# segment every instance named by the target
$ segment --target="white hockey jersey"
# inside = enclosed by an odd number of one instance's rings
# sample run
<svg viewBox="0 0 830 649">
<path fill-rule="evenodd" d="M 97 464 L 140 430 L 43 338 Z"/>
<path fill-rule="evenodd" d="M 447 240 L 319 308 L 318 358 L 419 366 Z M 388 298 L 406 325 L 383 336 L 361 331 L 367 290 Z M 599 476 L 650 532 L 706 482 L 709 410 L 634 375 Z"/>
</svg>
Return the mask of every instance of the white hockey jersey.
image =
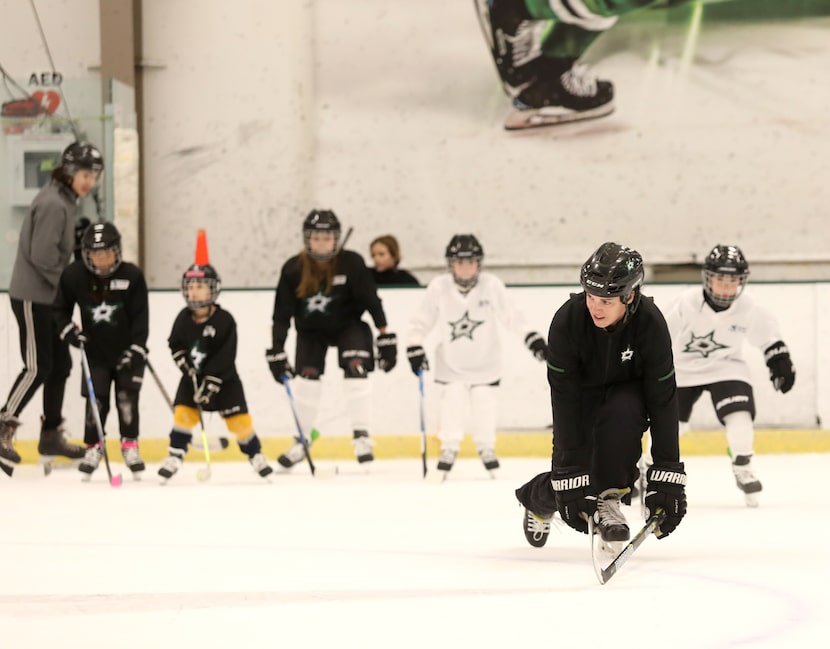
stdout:
<svg viewBox="0 0 830 649">
<path fill-rule="evenodd" d="M 422 345 L 430 332 L 436 327 L 439 339 L 434 356 L 426 354 L 436 381 L 443 382 L 461 382 L 471 384 L 487 384 L 498 380 L 501 375 L 501 352 L 499 322 L 522 337 L 522 342 L 529 331 L 523 315 L 513 306 L 503 282 L 491 273 L 481 271 L 477 283 L 466 295 L 460 292 L 450 272 L 436 277 L 427 286 L 423 300 L 412 319 L 407 338 L 407 346 Z"/>
<path fill-rule="evenodd" d="M 771 313 L 754 302 L 751 295 L 745 292 L 725 311 L 715 312 L 704 299 L 704 293 L 702 287 L 692 287 L 684 291 L 663 311 L 671 334 L 678 387 L 694 387 L 722 381 L 735 380 L 751 383 L 750 371 L 743 357 L 742 349 L 745 341 L 760 349 L 762 353 L 772 344 L 782 339 L 777 321 Z"/>
</svg>

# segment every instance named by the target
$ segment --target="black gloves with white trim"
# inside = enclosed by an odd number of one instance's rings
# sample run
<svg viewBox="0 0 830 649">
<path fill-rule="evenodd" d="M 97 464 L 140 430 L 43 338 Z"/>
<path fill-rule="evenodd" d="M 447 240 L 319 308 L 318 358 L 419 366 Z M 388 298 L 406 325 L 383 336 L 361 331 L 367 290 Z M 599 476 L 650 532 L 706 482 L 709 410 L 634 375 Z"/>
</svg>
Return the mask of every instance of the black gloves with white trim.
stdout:
<svg viewBox="0 0 830 649">
<path fill-rule="evenodd" d="M 765 362 L 769 370 L 770 379 L 775 389 L 783 393 L 787 393 L 793 387 L 795 379 L 795 373 L 788 349 L 783 341 L 777 341 L 766 349 L 764 353 Z"/>
<path fill-rule="evenodd" d="M 378 367 L 385 372 L 391 371 L 395 366 L 397 362 L 397 339 L 396 334 L 391 333 L 378 334 L 376 342 L 378 353 Z"/>
<path fill-rule="evenodd" d="M 666 537 L 674 531 L 685 515 L 687 510 L 687 503 L 685 491 L 686 477 L 683 462 L 667 462 L 660 464 L 656 463 L 650 467 L 647 473 L 647 486 L 644 502 L 647 509 L 647 519 L 661 508 L 667 516 L 655 531 L 655 536 L 659 539 Z"/>
<path fill-rule="evenodd" d="M 269 368 L 275 380 L 279 383 L 283 383 L 296 375 L 294 370 L 288 361 L 286 352 L 281 349 L 273 348 L 266 351 L 266 360 L 269 364 Z"/>
<path fill-rule="evenodd" d="M 597 497 L 596 492 L 591 482 L 589 473 L 586 469 L 576 466 L 554 468 L 551 474 L 551 485 L 554 493 L 557 509 L 563 521 L 575 530 L 585 534 L 588 533 L 588 519 L 593 516 L 597 508 Z"/>
<path fill-rule="evenodd" d="M 538 332 L 530 332 L 525 338 L 525 345 L 533 354 L 536 359 L 543 362 L 547 362 L 548 351 L 548 347 L 543 337 Z"/>
</svg>

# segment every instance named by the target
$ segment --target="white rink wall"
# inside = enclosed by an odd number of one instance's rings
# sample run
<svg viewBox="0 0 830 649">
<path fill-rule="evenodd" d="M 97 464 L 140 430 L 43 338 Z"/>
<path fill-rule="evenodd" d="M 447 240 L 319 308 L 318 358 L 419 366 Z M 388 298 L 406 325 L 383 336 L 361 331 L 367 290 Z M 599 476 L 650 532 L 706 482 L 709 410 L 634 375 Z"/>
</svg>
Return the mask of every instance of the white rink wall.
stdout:
<svg viewBox="0 0 830 649">
<path fill-rule="evenodd" d="M 794 284 L 751 284 L 748 290 L 763 304 L 776 308 L 785 341 L 791 350 L 798 377 L 792 392 L 784 396 L 772 390 L 761 353 L 751 348 L 745 351 L 754 375 L 758 428 L 814 428 L 830 420 L 830 323 L 819 315 L 830 312 L 830 283 L 798 283 Z M 284 389 L 273 381 L 264 358 L 264 350 L 269 347 L 273 290 L 223 290 L 219 302 L 235 316 L 239 330 L 238 368 L 245 386 L 249 406 L 257 431 L 264 437 L 293 435 L 294 426 Z M 376 435 L 416 434 L 419 430 L 417 382 L 405 358 L 405 342 L 408 323 L 424 289 L 382 289 L 381 294 L 391 328 L 399 337 L 399 364 L 390 374 L 373 373 L 374 431 Z M 544 430 L 551 422 L 545 369 L 524 347 L 522 342 L 505 331 L 502 350 L 504 371 L 500 399 L 499 429 Z M 179 375 L 169 355 L 166 339 L 175 316 L 184 305 L 180 292 L 151 292 L 150 359 L 170 395 L 174 394 Z M 574 286 L 509 287 L 515 305 L 526 313 L 529 325 L 546 335 L 552 314 L 576 287 Z M 318 427 L 327 437 L 351 434 L 344 412 L 341 389 L 342 377 L 333 348 L 329 353 L 322 409 Z M 18 347 L 18 329 L 6 295 L 0 301 L 0 397 L 4 401 L 21 365 Z M 170 432 L 171 414 L 148 371 L 141 397 L 141 434 L 146 437 L 164 437 Z M 79 395 L 81 380 L 77 352 L 73 350 L 74 368 L 67 387 L 65 413 L 70 429 L 77 434 L 82 430 L 83 402 Z M 36 439 L 41 405 L 39 392 L 21 415 L 25 425 L 18 431 L 21 439 Z M 706 395 L 695 409 L 692 424 L 694 429 L 713 429 L 718 425 Z M 645 292 L 663 304 L 682 289 L 683 285 L 648 285 Z M 436 431 L 436 405 L 428 375 L 427 386 L 427 432 Z M 213 431 L 224 430 L 218 417 L 209 415 L 206 425 Z M 293 328 L 287 344 L 289 355 L 293 359 Z M 107 427 L 114 435 L 118 426 L 113 419 Z M 431 338 L 426 347 L 430 355 L 435 343 Z"/>
</svg>

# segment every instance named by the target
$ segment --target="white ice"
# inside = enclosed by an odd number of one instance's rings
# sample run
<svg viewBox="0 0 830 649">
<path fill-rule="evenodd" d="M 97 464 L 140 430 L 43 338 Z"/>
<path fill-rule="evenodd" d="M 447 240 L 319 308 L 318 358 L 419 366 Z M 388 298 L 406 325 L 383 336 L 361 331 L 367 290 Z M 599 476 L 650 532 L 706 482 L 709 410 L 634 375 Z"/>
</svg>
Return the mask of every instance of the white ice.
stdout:
<svg viewBox="0 0 830 649">
<path fill-rule="evenodd" d="M 830 618 L 828 533 L 830 528 L 825 491 L 829 455 L 763 455 L 754 460 L 764 484 L 760 508 L 748 510 L 734 485 L 727 458 L 687 457 L 689 513 L 674 535 L 662 540 L 649 538 L 608 584 L 600 586 L 593 572 L 587 537 L 567 529 L 554 532 L 543 550 L 527 546 L 521 530 L 522 511 L 512 490 L 547 466 L 545 459 L 504 459 L 499 478 L 490 480 L 477 460 L 460 460 L 444 485 L 424 484 L 418 460 L 378 461 L 367 476 L 354 462 L 338 462 L 341 474 L 329 480 L 313 480 L 303 465 L 264 484 L 245 464 L 215 463 L 209 483 L 197 482 L 198 462 L 188 462 L 166 487 L 159 485 L 152 465 L 141 483 L 125 475 L 121 489 L 108 487 L 102 465 L 91 483 L 82 483 L 75 470 L 61 470 L 41 479 L 27 466 L 11 481 L 0 475 L 0 548 L 3 557 L 0 581 L 0 646 L 8 649 L 193 647 L 203 649 L 238 647 L 604 647 L 817 647 L 825 644 Z M 632 528 L 640 528 L 639 508 L 625 508 Z"/>
</svg>

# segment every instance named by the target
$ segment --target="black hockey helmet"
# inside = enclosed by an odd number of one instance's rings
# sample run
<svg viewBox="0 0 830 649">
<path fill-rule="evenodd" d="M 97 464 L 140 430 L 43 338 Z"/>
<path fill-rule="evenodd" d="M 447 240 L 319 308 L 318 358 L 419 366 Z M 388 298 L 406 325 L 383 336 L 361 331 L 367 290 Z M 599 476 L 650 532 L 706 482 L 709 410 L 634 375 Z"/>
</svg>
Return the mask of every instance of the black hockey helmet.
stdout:
<svg viewBox="0 0 830 649">
<path fill-rule="evenodd" d="M 579 281 L 586 293 L 602 298 L 617 297 L 627 306 L 628 314 L 633 314 L 638 307 L 640 298 L 639 289 L 644 279 L 643 258 L 637 251 L 612 242 L 606 242 L 595 251 L 582 267 Z M 629 304 L 629 297 L 635 292 L 635 299 Z"/>
<path fill-rule="evenodd" d="M 479 269 L 484 256 L 483 248 L 477 238 L 472 234 L 456 234 L 451 239 L 446 248 L 445 255 L 448 266 L 452 273 L 452 262 L 455 260 L 471 260 L 479 262 Z M 478 272 L 471 279 L 460 279 L 453 273 L 454 281 L 463 289 L 469 290 L 477 283 L 478 277 Z"/>
<path fill-rule="evenodd" d="M 221 290 L 221 280 L 216 270 L 209 264 L 200 265 L 194 264 L 187 269 L 183 275 L 181 287 L 183 295 L 189 308 L 193 310 L 207 307 L 215 303 Z M 208 299 L 202 300 L 190 300 L 187 289 L 190 284 L 206 284 L 210 289 L 210 294 Z"/>
<path fill-rule="evenodd" d="M 318 261 L 327 261 L 333 258 L 337 254 L 341 231 L 341 225 L 335 213 L 331 210 L 313 209 L 304 220 L 303 225 L 303 233 L 305 249 L 312 258 Z M 310 246 L 310 238 L 313 232 L 332 232 L 334 235 L 334 247 L 331 253 L 325 254 L 313 253 Z"/>
<path fill-rule="evenodd" d="M 99 222 L 88 226 L 83 234 L 81 242 L 81 258 L 89 271 L 98 276 L 107 277 L 113 274 L 122 262 L 121 236 L 115 225 L 110 222 Z M 110 250 L 114 252 L 114 262 L 110 267 L 103 269 L 96 267 L 92 259 L 93 252 Z"/>
<path fill-rule="evenodd" d="M 711 302 L 718 306 L 727 308 L 739 297 L 745 286 L 749 273 L 749 265 L 741 250 L 738 246 L 717 244 L 710 252 L 705 260 L 702 273 L 704 290 Z M 733 295 L 721 295 L 714 292 L 712 286 L 712 279 L 718 275 L 731 276 L 737 278 L 739 284 L 736 291 Z"/>
<path fill-rule="evenodd" d="M 93 145 L 87 142 L 74 142 L 67 147 L 62 154 L 61 167 L 64 175 L 70 179 L 73 179 L 78 170 L 84 169 L 93 171 L 99 179 L 104 168 L 103 158 L 99 150 Z"/>
</svg>

